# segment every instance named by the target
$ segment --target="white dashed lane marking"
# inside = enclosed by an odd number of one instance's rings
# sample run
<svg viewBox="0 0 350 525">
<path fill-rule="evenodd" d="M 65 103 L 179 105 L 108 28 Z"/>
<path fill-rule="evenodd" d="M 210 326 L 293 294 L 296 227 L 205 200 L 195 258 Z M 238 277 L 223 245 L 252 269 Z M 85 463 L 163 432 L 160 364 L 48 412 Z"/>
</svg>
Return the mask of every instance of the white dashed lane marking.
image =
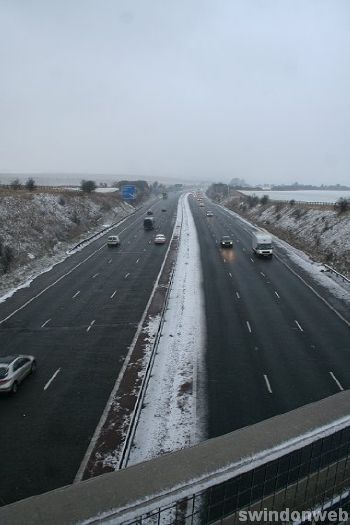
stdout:
<svg viewBox="0 0 350 525">
<path fill-rule="evenodd" d="M 268 378 L 266 374 L 264 374 L 264 378 L 267 389 L 270 394 L 272 394 L 272 389 Z"/>
<path fill-rule="evenodd" d="M 94 325 L 95 321 L 94 319 L 87 328 L 86 331 L 89 332 L 93 325 Z"/>
<path fill-rule="evenodd" d="M 329 372 L 330 375 L 337 385 L 340 391 L 343 391 L 344 389 L 343 387 L 332 371 Z"/>
<path fill-rule="evenodd" d="M 53 381 L 61 370 L 61 368 L 59 368 L 53 375 L 50 379 L 46 384 L 43 389 L 44 391 L 48 389 L 48 388 Z"/>
<path fill-rule="evenodd" d="M 302 331 L 305 331 L 303 329 L 297 320 L 295 320 L 295 322 L 300 331 L 304 332 Z"/>
</svg>

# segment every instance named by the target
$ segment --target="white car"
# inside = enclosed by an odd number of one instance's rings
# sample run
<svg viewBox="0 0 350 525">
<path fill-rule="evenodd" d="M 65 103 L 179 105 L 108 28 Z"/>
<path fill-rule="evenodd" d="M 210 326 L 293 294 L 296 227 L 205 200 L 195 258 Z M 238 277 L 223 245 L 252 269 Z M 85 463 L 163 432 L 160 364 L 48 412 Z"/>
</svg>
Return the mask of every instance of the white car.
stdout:
<svg viewBox="0 0 350 525">
<path fill-rule="evenodd" d="M 155 238 L 154 239 L 154 243 L 157 244 L 164 244 L 166 243 L 166 239 L 165 235 L 161 234 L 157 234 Z"/>
<path fill-rule="evenodd" d="M 118 246 L 120 244 L 120 240 L 118 235 L 111 235 L 113 236 L 109 236 L 107 240 L 107 245 L 110 246 Z"/>
<path fill-rule="evenodd" d="M 209 210 L 206 212 L 206 216 L 209 217 L 213 217 L 213 212 Z"/>
</svg>

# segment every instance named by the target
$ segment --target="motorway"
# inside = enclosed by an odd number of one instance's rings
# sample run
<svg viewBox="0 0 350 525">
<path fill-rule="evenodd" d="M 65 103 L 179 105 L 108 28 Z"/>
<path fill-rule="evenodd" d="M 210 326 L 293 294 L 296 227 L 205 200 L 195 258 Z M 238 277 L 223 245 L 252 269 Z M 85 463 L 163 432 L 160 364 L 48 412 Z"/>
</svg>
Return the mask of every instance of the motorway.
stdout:
<svg viewBox="0 0 350 525">
<path fill-rule="evenodd" d="M 13 297 L 0 304 L 0 356 L 19 353 L 32 354 L 37 358 L 37 372 L 22 383 L 16 396 L 2 395 L 0 399 L 0 434 L 1 468 L 0 503 L 3 505 L 71 483 L 77 472 L 122 366 L 160 270 L 167 247 L 153 245 L 154 234 L 162 232 L 170 239 L 175 221 L 179 194 L 169 194 L 168 201 L 158 200 L 149 205 L 157 221 L 156 231 L 144 232 L 143 223 L 146 208 L 137 211 L 118 226 L 33 281 L 30 287 L 19 290 Z M 120 234 L 121 247 L 111 248 L 106 247 L 106 236 L 111 233 Z"/>
<path fill-rule="evenodd" d="M 206 369 L 208 384 L 208 437 L 215 437 L 331 395 L 350 387 L 350 359 L 349 326 L 286 266 L 279 254 L 279 249 L 275 247 L 276 256 L 271 260 L 257 258 L 252 254 L 251 241 L 252 227 L 219 206 L 205 199 L 205 207 L 199 207 L 197 201 L 191 196 L 190 202 L 198 234 L 201 251 L 207 332 Z M 222 235 L 231 235 L 234 242 L 233 249 L 220 249 L 219 242 Z M 208 209 L 214 212 L 214 217 L 205 217 Z"/>
<path fill-rule="evenodd" d="M 117 248 L 107 248 L 105 234 L 33 281 L 30 287 L 21 289 L 11 298 L 0 304 L 0 355 L 27 353 L 37 356 L 38 371 L 22 384 L 17 396 L 0 396 L 0 444 L 2 455 L 1 468 L 0 504 L 4 505 L 72 482 L 77 472 L 122 366 L 161 267 L 167 246 L 155 246 L 152 241 L 156 232 L 144 232 L 142 224 L 145 209 L 136 212 L 112 231 L 120 235 L 122 244 Z M 349 326 L 296 275 L 286 265 L 287 255 L 276 246 L 273 260 L 258 259 L 251 253 L 251 226 L 205 198 L 206 207 L 200 208 L 194 197 L 189 198 L 200 242 L 207 333 L 206 364 L 208 423 L 208 437 L 215 437 L 331 395 L 350 387 L 349 346 Z M 170 238 L 174 223 L 179 195 L 169 195 L 169 199 L 152 203 L 158 231 Z M 219 242 L 221 235 L 232 235 L 234 249 L 220 249 Z M 207 208 L 214 212 L 214 217 L 205 217 Z M 335 307 L 335 298 L 325 297 Z M 164 205 L 167 213 L 160 212 Z"/>
</svg>

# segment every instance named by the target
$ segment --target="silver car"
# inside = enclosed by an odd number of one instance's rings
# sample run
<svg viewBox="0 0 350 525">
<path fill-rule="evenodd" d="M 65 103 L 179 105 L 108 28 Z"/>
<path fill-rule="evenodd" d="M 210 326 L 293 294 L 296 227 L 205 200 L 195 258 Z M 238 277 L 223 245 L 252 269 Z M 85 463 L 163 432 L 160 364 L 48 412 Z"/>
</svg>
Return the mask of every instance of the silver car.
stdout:
<svg viewBox="0 0 350 525">
<path fill-rule="evenodd" d="M 34 357 L 30 355 L 11 355 L 13 356 L 0 357 L 0 392 L 10 392 L 14 394 L 16 393 L 19 385 L 25 378 L 27 376 L 36 371 L 36 362 Z"/>
</svg>

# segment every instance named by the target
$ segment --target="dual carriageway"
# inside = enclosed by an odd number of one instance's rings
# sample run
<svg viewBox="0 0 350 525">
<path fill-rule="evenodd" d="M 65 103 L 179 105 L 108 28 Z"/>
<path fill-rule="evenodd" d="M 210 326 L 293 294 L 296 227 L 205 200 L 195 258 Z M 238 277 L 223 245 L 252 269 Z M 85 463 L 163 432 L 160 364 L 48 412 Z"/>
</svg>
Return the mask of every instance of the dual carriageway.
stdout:
<svg viewBox="0 0 350 525">
<path fill-rule="evenodd" d="M 17 396 L 0 398 L 2 469 L 0 504 L 5 504 L 67 484 L 72 483 L 119 374 L 162 265 L 167 247 L 153 245 L 154 232 L 144 232 L 142 225 L 145 210 L 139 210 L 112 231 L 121 237 L 121 246 L 115 250 L 106 248 L 106 236 L 101 237 L 35 280 L 29 288 L 20 290 L 10 299 L 0 305 L 0 355 L 23 353 L 36 355 L 38 372 L 22 385 Z M 205 356 L 207 383 L 207 419 L 208 437 L 215 437 L 331 395 L 349 387 L 349 322 L 341 304 L 326 289 L 322 289 L 288 260 L 288 254 L 276 247 L 273 260 L 261 260 L 251 254 L 251 226 L 221 207 L 206 200 L 202 209 L 191 195 L 189 200 L 200 244 L 207 337 Z M 179 195 L 169 194 L 166 213 L 161 213 L 162 201 L 152 204 L 158 229 L 170 240 L 175 221 Z M 233 249 L 222 250 L 219 246 L 220 237 L 227 234 L 233 237 Z M 214 217 L 207 217 L 205 212 L 210 207 Z"/>
</svg>

